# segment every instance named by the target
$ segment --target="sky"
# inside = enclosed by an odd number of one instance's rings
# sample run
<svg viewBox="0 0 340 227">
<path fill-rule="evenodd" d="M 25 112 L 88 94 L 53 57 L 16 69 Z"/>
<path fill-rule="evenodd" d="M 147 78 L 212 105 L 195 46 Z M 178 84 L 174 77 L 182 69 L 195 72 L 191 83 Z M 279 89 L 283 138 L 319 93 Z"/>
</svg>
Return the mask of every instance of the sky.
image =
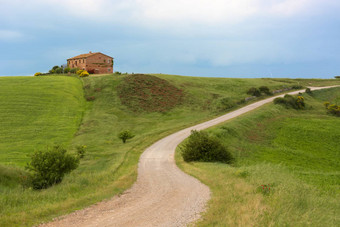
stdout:
<svg viewBox="0 0 340 227">
<path fill-rule="evenodd" d="M 55 65 L 65 64 L 67 58 L 92 51 L 106 54 L 115 58 L 114 71 L 133 73 L 158 73 L 194 76 L 219 77 L 240 77 L 244 78 L 263 77 L 316 78 L 332 78 L 340 73 L 340 0 L 334 0 L 0 0 L 0 76 L 32 75 L 36 72 L 46 72 Z"/>
</svg>

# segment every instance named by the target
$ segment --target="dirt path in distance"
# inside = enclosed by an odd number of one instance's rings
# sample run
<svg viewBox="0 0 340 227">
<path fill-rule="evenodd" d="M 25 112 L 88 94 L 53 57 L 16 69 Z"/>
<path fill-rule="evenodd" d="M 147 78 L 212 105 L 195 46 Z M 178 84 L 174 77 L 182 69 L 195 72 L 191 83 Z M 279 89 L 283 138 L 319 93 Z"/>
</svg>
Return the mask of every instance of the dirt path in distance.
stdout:
<svg viewBox="0 0 340 227">
<path fill-rule="evenodd" d="M 66 227 L 75 226 L 99 226 L 101 227 L 110 226 L 184 226 L 200 218 L 200 213 L 204 212 L 206 204 L 210 197 L 210 191 L 208 187 L 197 180 L 181 171 L 176 165 L 174 159 L 174 153 L 177 145 L 190 135 L 191 130 L 202 130 L 218 124 L 238 116 L 255 109 L 267 103 L 271 102 L 276 98 L 284 95 L 280 95 L 259 101 L 214 119 L 180 131 L 164 138 L 155 143 L 144 151 L 140 159 L 138 169 L 138 179 L 134 185 L 120 196 L 115 196 L 111 200 L 102 202 L 81 210 L 74 212 L 59 219 L 40 226 L 62 226 Z M 334 87 L 333 85 L 328 87 L 311 87 L 312 90 Z M 288 94 L 297 94 L 305 90 L 290 92 Z"/>
</svg>

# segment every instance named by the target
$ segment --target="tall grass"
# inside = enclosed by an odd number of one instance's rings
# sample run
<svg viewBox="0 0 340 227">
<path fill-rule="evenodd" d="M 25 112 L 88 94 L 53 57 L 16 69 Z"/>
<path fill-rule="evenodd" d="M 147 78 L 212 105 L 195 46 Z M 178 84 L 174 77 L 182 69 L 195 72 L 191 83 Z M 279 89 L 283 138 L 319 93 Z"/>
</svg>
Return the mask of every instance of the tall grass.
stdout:
<svg viewBox="0 0 340 227">
<path fill-rule="evenodd" d="M 340 138 L 340 128 L 335 126 L 340 124 L 340 119 L 327 114 L 322 104 L 327 100 L 340 100 L 340 87 L 314 92 L 312 96 L 304 95 L 308 107 L 304 110 L 286 109 L 282 106 L 270 104 L 223 124 L 208 130 L 208 132 L 220 138 L 233 153 L 237 161 L 232 165 L 227 165 L 211 163 L 185 163 L 180 156 L 176 155 L 177 162 L 182 169 L 200 179 L 212 189 L 213 195 L 207 212 L 197 225 L 242 226 L 338 226 L 340 222 L 340 206 L 338 202 L 340 198 L 340 169 L 338 164 L 340 160 L 338 142 Z M 261 186 L 270 184 L 271 189 L 270 193 L 265 193 Z"/>
</svg>

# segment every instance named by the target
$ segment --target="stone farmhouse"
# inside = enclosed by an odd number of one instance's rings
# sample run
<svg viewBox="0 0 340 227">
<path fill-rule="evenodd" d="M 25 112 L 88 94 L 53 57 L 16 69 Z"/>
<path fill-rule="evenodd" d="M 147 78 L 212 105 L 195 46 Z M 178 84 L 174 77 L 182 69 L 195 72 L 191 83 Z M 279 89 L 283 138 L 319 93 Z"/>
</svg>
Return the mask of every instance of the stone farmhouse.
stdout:
<svg viewBox="0 0 340 227">
<path fill-rule="evenodd" d="M 67 63 L 68 67 L 73 68 L 77 68 L 88 71 L 89 73 L 98 74 L 113 73 L 113 65 L 114 61 L 113 60 L 114 58 L 104 54 L 97 52 L 93 53 L 90 51 L 89 53 L 83 54 L 67 59 Z"/>
</svg>

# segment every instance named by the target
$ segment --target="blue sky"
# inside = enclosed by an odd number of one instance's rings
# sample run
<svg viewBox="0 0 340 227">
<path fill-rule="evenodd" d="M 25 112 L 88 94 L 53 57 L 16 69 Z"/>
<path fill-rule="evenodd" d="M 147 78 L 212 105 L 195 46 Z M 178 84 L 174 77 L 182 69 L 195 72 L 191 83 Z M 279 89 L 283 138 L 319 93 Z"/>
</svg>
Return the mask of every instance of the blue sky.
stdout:
<svg viewBox="0 0 340 227">
<path fill-rule="evenodd" d="M 65 64 L 67 58 L 83 53 L 100 51 L 115 58 L 114 71 L 141 73 L 161 73 L 196 76 L 231 77 L 278 77 L 331 78 L 340 73 L 340 0 L 334 0 L 7 0 L 0 0 L 0 75 L 31 75 L 38 71 L 46 72 L 55 65 Z"/>
</svg>

